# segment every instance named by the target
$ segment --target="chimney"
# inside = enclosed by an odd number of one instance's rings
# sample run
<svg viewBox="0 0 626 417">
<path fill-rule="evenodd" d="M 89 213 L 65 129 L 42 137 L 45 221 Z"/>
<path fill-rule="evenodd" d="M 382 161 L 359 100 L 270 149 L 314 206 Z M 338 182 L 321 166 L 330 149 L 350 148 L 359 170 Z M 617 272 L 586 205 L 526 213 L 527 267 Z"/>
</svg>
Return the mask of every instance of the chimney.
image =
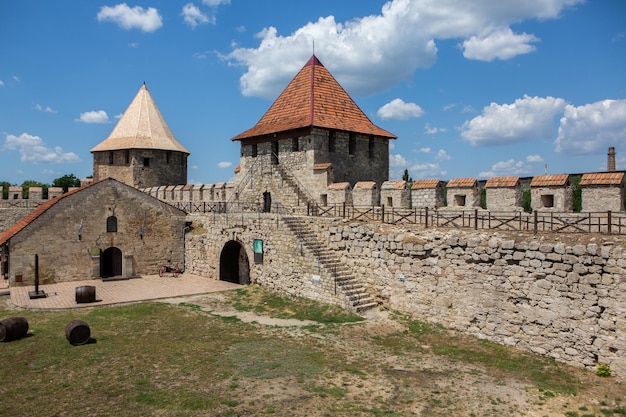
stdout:
<svg viewBox="0 0 626 417">
<path fill-rule="evenodd" d="M 609 172 L 614 172 L 616 171 L 615 160 L 615 148 L 613 147 L 609 147 L 608 153 L 607 170 Z"/>
</svg>

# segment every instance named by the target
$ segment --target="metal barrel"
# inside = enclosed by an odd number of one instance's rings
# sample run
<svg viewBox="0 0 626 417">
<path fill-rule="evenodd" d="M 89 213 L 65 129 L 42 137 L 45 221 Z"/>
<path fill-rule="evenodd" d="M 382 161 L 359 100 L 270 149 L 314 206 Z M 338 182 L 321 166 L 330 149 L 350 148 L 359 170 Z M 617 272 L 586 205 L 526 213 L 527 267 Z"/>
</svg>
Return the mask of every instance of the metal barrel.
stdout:
<svg viewBox="0 0 626 417">
<path fill-rule="evenodd" d="M 90 340 L 90 330 L 89 326 L 86 322 L 79 320 L 72 320 L 66 327 L 66 337 L 70 344 L 75 345 L 82 345 L 86 343 Z"/>
<path fill-rule="evenodd" d="M 27 319 L 23 317 L 14 317 L 0 320 L 0 342 L 7 342 L 18 339 L 24 337 L 27 333 L 29 328 Z"/>
<path fill-rule="evenodd" d="M 76 303 L 91 303 L 96 301 L 96 286 L 80 286 L 75 288 L 75 295 Z"/>
</svg>

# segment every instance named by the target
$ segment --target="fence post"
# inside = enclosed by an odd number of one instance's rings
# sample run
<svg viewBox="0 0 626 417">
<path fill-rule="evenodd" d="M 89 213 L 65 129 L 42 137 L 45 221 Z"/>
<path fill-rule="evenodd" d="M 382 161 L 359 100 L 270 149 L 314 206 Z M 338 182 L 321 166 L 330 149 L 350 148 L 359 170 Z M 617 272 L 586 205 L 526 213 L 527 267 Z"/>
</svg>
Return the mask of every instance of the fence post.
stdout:
<svg viewBox="0 0 626 417">
<path fill-rule="evenodd" d="M 533 213 L 534 220 L 533 229 L 533 233 L 535 234 L 537 233 L 538 221 L 538 213 L 539 212 L 535 211 Z"/>
<path fill-rule="evenodd" d="M 384 223 L 385 223 L 385 207 L 384 203 L 381 207 L 381 222 Z"/>
<path fill-rule="evenodd" d="M 612 232 L 612 213 L 609 209 L 609 211 L 607 211 L 607 218 L 608 234 L 611 234 Z"/>
<path fill-rule="evenodd" d="M 477 230 L 478 228 L 478 211 L 479 210 L 475 209 L 474 214 L 474 230 Z"/>
<path fill-rule="evenodd" d="M 428 219 L 429 211 L 428 207 L 425 207 L 425 228 L 428 228 Z"/>
</svg>

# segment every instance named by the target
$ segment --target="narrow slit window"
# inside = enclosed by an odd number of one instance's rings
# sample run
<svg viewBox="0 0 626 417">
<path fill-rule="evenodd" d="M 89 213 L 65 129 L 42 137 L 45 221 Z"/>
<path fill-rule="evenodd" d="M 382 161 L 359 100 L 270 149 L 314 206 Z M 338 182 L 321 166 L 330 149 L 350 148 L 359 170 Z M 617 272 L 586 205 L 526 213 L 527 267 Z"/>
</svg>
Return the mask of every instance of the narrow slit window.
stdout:
<svg viewBox="0 0 626 417">
<path fill-rule="evenodd" d="M 116 216 L 110 216 L 107 218 L 106 225 L 106 231 L 109 232 L 117 232 L 117 220 Z"/>
</svg>

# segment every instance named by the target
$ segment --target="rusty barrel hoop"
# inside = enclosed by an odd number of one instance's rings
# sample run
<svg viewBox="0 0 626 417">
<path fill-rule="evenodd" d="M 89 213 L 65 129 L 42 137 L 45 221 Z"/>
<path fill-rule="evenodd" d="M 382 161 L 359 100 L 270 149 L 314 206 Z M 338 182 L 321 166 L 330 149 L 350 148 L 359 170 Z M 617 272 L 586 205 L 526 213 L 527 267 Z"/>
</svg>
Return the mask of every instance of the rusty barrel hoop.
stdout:
<svg viewBox="0 0 626 417">
<path fill-rule="evenodd" d="M 75 294 L 76 303 L 91 303 L 96 301 L 96 286 L 91 286 L 86 285 L 82 286 L 76 287 Z"/>
<path fill-rule="evenodd" d="M 72 320 L 66 327 L 66 337 L 70 344 L 75 345 L 82 345 L 86 343 L 90 340 L 90 330 L 89 325 L 85 322 L 81 320 Z"/>
<path fill-rule="evenodd" d="M 27 333 L 29 328 L 27 319 L 23 317 L 13 317 L 1 320 L 0 321 L 0 342 L 7 342 L 18 339 L 24 337 Z"/>
</svg>

